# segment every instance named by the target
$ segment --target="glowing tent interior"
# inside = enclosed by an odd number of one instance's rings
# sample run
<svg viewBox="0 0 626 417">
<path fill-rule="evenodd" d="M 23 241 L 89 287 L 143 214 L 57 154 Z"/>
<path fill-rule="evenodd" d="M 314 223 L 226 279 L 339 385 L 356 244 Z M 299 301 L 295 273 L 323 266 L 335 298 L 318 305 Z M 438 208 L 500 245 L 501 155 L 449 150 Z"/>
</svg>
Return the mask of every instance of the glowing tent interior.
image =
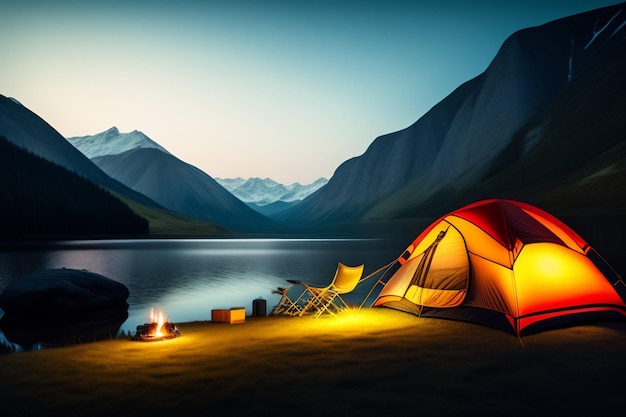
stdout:
<svg viewBox="0 0 626 417">
<path fill-rule="evenodd" d="M 568 322 L 584 319 L 626 319 L 626 306 L 623 292 L 626 288 L 620 276 L 607 265 L 584 240 L 565 224 L 543 210 L 528 204 L 510 200 L 492 199 L 477 202 L 456 210 L 438 219 L 422 232 L 398 259 L 400 267 L 388 280 L 373 304 L 402 310 L 426 317 L 441 317 L 477 322 L 521 334 Z"/>
</svg>

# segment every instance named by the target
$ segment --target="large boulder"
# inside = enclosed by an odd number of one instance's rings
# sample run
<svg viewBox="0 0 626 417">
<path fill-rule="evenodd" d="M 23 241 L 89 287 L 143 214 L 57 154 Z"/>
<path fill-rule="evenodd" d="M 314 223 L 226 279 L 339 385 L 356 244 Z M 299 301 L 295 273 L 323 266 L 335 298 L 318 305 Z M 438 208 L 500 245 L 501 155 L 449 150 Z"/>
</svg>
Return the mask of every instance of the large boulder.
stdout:
<svg viewBox="0 0 626 417">
<path fill-rule="evenodd" d="M 5 313 L 0 322 L 0 326 L 7 339 L 28 348 L 39 343 L 43 344 L 60 345 L 115 337 L 121 325 L 128 318 L 128 308 L 127 299 L 130 293 L 125 285 L 98 274 L 84 270 L 67 269 L 63 268 L 36 271 L 17 278 L 8 285 L 0 294 L 0 307 Z"/>
</svg>

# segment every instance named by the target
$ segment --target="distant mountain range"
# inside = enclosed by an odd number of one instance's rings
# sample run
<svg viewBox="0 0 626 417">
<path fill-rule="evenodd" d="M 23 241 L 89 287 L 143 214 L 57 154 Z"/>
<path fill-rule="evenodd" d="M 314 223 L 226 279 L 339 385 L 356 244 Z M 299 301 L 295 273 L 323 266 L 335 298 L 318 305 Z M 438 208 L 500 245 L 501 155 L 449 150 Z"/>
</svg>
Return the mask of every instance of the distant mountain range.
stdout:
<svg viewBox="0 0 626 417">
<path fill-rule="evenodd" d="M 284 210 L 295 205 L 325 185 L 329 181 L 324 178 L 320 178 L 312 183 L 303 185 L 297 182 L 289 185 L 285 185 L 268 178 L 262 179 L 257 177 L 248 179 L 238 178 L 232 179 L 216 178 L 214 179 L 231 193 L 257 211 L 271 217 Z"/>
</svg>

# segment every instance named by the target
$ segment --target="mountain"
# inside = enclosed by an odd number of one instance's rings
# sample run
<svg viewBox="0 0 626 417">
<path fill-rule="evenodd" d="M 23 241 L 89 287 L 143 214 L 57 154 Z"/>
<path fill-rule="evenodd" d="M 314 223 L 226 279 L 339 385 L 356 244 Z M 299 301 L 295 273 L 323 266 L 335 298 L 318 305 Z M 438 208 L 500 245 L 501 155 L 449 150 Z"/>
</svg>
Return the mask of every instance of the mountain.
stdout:
<svg viewBox="0 0 626 417">
<path fill-rule="evenodd" d="M 247 180 L 240 177 L 236 177 L 238 178 L 231 178 L 227 179 L 223 178 L 215 178 L 216 181 L 230 192 L 245 183 Z"/>
<path fill-rule="evenodd" d="M 486 197 L 516 198 L 540 205 L 546 210 L 572 214 L 589 209 L 624 213 L 623 193 L 625 184 L 624 147 L 626 127 L 626 87 L 623 76 L 626 71 L 626 3 L 565 18 L 514 33 L 506 40 L 485 72 L 463 84 L 413 124 L 405 129 L 376 138 L 364 154 L 344 162 L 337 170 L 326 186 L 299 204 L 282 212 L 279 218 L 287 222 L 309 225 L 438 216 L 467 202 Z"/>
<path fill-rule="evenodd" d="M 153 200 L 110 177 L 73 146 L 45 121 L 21 104 L 18 100 L 0 95 L 0 137 L 5 138 L 12 144 L 35 156 L 42 158 L 100 186 L 127 205 L 136 213 L 149 221 L 150 234 L 168 235 L 225 236 L 231 232 L 210 223 L 191 219 L 167 210 Z M 51 180 L 59 176 L 49 175 L 49 185 L 35 194 L 47 195 L 48 199 L 32 198 L 34 206 L 38 208 L 38 212 L 32 217 L 33 223 L 38 222 L 38 217 L 48 215 L 49 224 L 41 226 L 49 229 L 64 224 L 68 233 L 78 233 L 69 229 L 63 219 L 67 218 L 67 214 L 78 208 L 85 207 L 84 203 L 77 202 L 74 208 L 58 203 L 62 199 L 52 196 L 58 185 Z M 4 178 L 16 178 L 12 192 L 3 195 L 3 202 L 10 201 L 17 207 L 16 199 L 18 191 L 22 196 L 29 190 L 23 187 L 41 190 L 38 185 L 33 185 L 27 172 L 21 171 L 22 175 L 15 177 L 12 172 L 7 172 L 8 164 L 0 167 L 0 172 Z M 62 186 L 67 184 L 66 189 L 60 195 L 91 195 L 73 186 L 78 182 L 71 180 L 63 180 Z M 89 212 L 82 215 L 76 215 L 76 221 L 89 217 Z M 81 233 L 96 233 L 95 228 L 83 229 Z M 92 219 L 105 225 L 108 221 L 104 217 L 99 220 Z M 74 198 L 67 197 L 65 201 L 78 201 Z M 64 234 L 57 228 L 54 233 L 58 235 Z M 25 224 L 20 230 L 27 232 Z M 93 201 L 100 201 L 95 196 Z"/>
<path fill-rule="evenodd" d="M 280 215 L 280 213 L 289 208 L 299 204 L 300 201 L 287 202 L 283 201 L 276 201 L 271 203 L 263 205 L 258 205 L 254 203 L 247 203 L 247 205 L 256 211 L 272 219 L 273 219 Z"/>
<path fill-rule="evenodd" d="M 128 197 L 150 207 L 160 207 L 156 202 L 113 179 L 106 174 L 84 155 L 73 146 L 45 121 L 16 100 L 0 95 L 0 135 L 15 145 L 47 160 L 63 167 L 70 171 L 107 189 Z"/>
<path fill-rule="evenodd" d="M 166 153 L 170 153 L 167 150 L 152 140 L 142 132 L 135 130 L 128 133 L 121 133 L 115 126 L 103 132 L 92 136 L 72 137 L 66 139 L 86 156 L 91 159 L 95 157 L 109 155 L 116 155 L 138 148 L 154 148 Z"/>
<path fill-rule="evenodd" d="M 325 178 L 320 178 L 312 183 L 302 185 L 296 182 L 296 183 L 287 186 L 288 190 L 289 190 L 286 194 L 282 195 L 278 201 L 291 202 L 299 201 L 304 199 L 318 190 L 328 183 L 328 180 Z"/>
<path fill-rule="evenodd" d="M 277 202 L 291 203 L 302 200 L 322 187 L 329 181 L 325 178 L 321 178 L 310 184 L 302 185 L 298 182 L 288 185 L 284 185 L 269 178 L 262 179 L 257 177 L 245 180 L 241 178 L 229 179 L 216 178 L 215 180 L 230 192 L 242 201 L 249 204 L 253 204 L 257 206 L 265 206 Z"/>
<path fill-rule="evenodd" d="M 226 190 L 207 174 L 195 167 L 180 160 L 140 132 L 121 134 L 113 128 L 100 134 L 67 139 L 80 150 L 100 155 L 92 157 L 92 161 L 108 175 L 136 191 L 144 194 L 168 209 L 194 219 L 212 222 L 234 231 L 243 232 L 256 232 L 270 230 L 273 224 L 269 219 L 253 210 Z M 98 138 L 104 142 L 99 147 Z"/>
</svg>

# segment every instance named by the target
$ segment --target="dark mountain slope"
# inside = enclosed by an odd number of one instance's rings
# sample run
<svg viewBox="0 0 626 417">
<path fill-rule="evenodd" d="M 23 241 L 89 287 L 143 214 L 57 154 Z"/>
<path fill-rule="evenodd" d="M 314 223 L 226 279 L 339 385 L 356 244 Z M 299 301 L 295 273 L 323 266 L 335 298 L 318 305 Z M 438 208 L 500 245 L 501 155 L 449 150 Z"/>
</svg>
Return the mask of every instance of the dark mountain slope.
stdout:
<svg viewBox="0 0 626 417">
<path fill-rule="evenodd" d="M 93 162 L 109 175 L 137 191 L 148 196 L 165 207 L 189 217 L 213 222 L 224 226 L 232 230 L 250 232 L 268 230 L 272 225 L 271 221 L 253 210 L 231 194 L 208 175 L 195 167 L 180 160 L 172 155 L 153 148 L 139 148 L 116 155 L 110 155 L 93 158 Z"/>
<path fill-rule="evenodd" d="M 593 41 L 602 43 L 602 48 L 574 50 L 574 75 L 554 97 L 526 126 L 518 131 L 509 144 L 491 164 L 487 174 L 473 185 L 459 189 L 453 185 L 428 200 L 418 201 L 411 198 L 421 186 L 417 181 L 409 184 L 367 213 L 370 218 L 391 217 L 412 217 L 418 214 L 438 212 L 482 198 L 492 197 L 515 198 L 533 203 L 565 214 L 584 211 L 589 213 L 608 212 L 626 212 L 626 203 L 619 193 L 624 189 L 624 151 L 626 140 L 626 87 L 622 77 L 626 70 L 626 43 L 623 35 Z"/>
<path fill-rule="evenodd" d="M 343 163 L 326 186 L 297 206 L 284 212 L 282 218 L 290 222 L 324 223 L 428 216 L 433 213 L 441 214 L 465 201 L 501 193 L 509 195 L 537 196 L 532 190 L 556 180 L 558 176 L 576 178 L 579 167 L 621 141 L 624 87 L 623 67 L 626 5 L 621 4 L 570 17 L 515 33 L 504 44 L 485 72 L 461 86 L 407 129 L 377 138 L 363 155 Z M 568 181 L 552 184 L 557 188 Z"/>
</svg>

